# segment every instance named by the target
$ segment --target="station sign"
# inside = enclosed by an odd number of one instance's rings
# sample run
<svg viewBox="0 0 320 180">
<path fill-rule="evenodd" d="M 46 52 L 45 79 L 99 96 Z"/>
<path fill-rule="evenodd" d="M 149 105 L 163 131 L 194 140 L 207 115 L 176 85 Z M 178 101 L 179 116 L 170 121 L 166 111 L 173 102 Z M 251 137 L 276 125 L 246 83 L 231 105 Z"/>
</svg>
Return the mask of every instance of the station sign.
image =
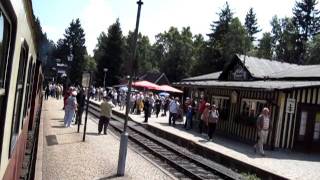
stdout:
<svg viewBox="0 0 320 180">
<path fill-rule="evenodd" d="M 292 114 L 294 113 L 295 109 L 296 100 L 292 98 L 288 98 L 287 101 L 286 108 L 286 112 Z"/>
<path fill-rule="evenodd" d="M 82 74 L 82 85 L 84 88 L 88 88 L 90 83 L 90 73 L 86 72 Z"/>
</svg>

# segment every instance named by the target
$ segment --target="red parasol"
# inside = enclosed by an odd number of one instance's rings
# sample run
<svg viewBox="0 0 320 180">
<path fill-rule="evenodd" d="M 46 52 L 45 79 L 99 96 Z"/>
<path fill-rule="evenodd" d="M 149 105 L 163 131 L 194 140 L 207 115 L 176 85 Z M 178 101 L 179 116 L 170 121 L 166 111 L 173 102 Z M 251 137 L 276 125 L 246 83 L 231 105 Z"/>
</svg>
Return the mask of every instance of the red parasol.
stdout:
<svg viewBox="0 0 320 180">
<path fill-rule="evenodd" d="M 162 85 L 161 84 L 160 89 L 157 90 L 169 92 L 179 93 L 183 93 L 184 92 L 180 90 L 175 88 L 168 85 Z"/>
<path fill-rule="evenodd" d="M 161 87 L 156 84 L 146 81 L 136 81 L 138 82 L 134 82 L 133 81 L 132 86 L 136 87 L 140 87 L 145 88 L 152 90 L 159 90 L 160 88 Z"/>
</svg>

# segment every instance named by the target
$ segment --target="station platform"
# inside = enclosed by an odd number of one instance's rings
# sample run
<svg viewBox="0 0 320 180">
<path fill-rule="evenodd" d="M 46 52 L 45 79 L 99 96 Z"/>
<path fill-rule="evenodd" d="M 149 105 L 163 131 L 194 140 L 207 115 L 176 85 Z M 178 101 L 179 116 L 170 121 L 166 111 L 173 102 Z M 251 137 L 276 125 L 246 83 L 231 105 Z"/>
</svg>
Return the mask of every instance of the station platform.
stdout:
<svg viewBox="0 0 320 180">
<path fill-rule="evenodd" d="M 125 177 L 116 177 L 119 148 L 119 138 L 108 130 L 108 135 L 97 135 L 97 125 L 93 119 L 88 118 L 86 141 L 82 143 L 83 129 L 82 125 L 79 133 L 77 133 L 77 127 L 65 128 L 63 123 L 64 113 L 62 109 L 63 101 L 54 99 L 50 97 L 49 100 L 45 100 L 43 103 L 40 127 L 37 159 L 35 176 L 37 180 L 81 180 L 104 179 L 151 179 L 155 180 L 162 179 L 173 179 L 173 176 L 131 148 L 128 147 Z M 82 120 L 84 123 L 84 114 Z"/>
<path fill-rule="evenodd" d="M 172 134 L 175 139 L 181 139 L 190 144 L 194 147 L 212 150 L 214 152 L 241 163 L 245 164 L 244 168 L 250 166 L 259 170 L 271 173 L 282 178 L 289 179 L 306 179 L 311 180 L 320 179 L 320 154 L 309 154 L 294 152 L 283 150 L 266 151 L 266 157 L 263 157 L 253 152 L 253 147 L 247 144 L 235 141 L 224 137 L 218 136 L 214 138 L 214 142 L 208 142 L 206 134 L 200 134 L 193 131 L 188 131 L 183 128 L 183 122 L 177 122 L 175 127 L 168 125 L 168 115 L 165 117 L 160 117 L 156 118 L 153 114 L 147 124 L 149 130 L 154 131 L 160 131 L 159 135 L 168 136 L 164 138 L 169 138 Z M 146 125 L 144 122 L 144 116 L 142 112 L 141 115 L 136 115 L 130 114 L 130 119 L 141 124 Z M 120 111 L 118 106 L 114 110 L 114 114 L 125 114 L 125 110 Z M 98 103 L 100 102 L 94 101 Z"/>
</svg>

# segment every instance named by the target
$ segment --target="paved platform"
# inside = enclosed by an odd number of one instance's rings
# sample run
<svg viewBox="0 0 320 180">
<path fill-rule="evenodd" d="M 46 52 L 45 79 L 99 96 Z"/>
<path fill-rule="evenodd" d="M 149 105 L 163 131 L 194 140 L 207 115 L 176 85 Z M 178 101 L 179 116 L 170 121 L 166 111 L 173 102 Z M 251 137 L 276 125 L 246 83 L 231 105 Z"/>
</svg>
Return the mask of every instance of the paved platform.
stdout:
<svg viewBox="0 0 320 180">
<path fill-rule="evenodd" d="M 161 117 L 157 118 L 153 115 L 148 121 L 148 125 L 179 136 L 189 140 L 198 145 L 206 147 L 215 151 L 249 164 L 264 170 L 268 171 L 280 176 L 290 179 L 295 179 L 299 180 L 303 179 L 310 180 L 320 179 L 320 155 L 314 154 L 307 154 L 288 151 L 281 150 L 273 151 L 266 151 L 267 156 L 263 157 L 253 152 L 253 147 L 243 143 L 234 141 L 227 138 L 220 137 L 216 137 L 213 142 L 206 141 L 206 135 L 201 134 L 190 131 L 186 131 L 182 126 L 183 122 L 177 123 L 178 125 L 174 127 L 168 125 L 168 117 Z M 139 115 L 134 115 L 130 114 L 131 119 L 142 124 L 144 120 L 143 114 Z M 125 112 L 124 110 L 120 111 L 118 107 L 114 110 L 124 114 Z"/>
<path fill-rule="evenodd" d="M 80 133 L 76 133 L 76 126 L 69 128 L 63 127 L 63 122 L 64 112 L 61 108 L 63 103 L 62 100 L 57 100 L 53 98 L 49 98 L 49 100 L 43 102 L 42 116 L 39 137 L 38 151 L 36 169 L 36 180 L 72 180 L 113 179 L 158 179 L 172 179 L 172 176 L 162 169 L 133 150 L 129 148 L 127 156 L 126 173 L 125 177 L 116 177 L 119 148 L 119 138 L 108 131 L 108 135 L 97 135 L 97 124 L 93 121 L 89 119 L 88 121 L 86 141 L 82 143 L 82 128 Z"/>
</svg>

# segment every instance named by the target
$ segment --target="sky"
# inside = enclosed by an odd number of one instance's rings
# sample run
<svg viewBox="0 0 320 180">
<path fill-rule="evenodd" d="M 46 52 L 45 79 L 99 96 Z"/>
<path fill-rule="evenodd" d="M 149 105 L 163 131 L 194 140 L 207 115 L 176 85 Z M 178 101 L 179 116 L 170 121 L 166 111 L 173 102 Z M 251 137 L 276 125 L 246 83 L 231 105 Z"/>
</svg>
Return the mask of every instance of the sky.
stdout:
<svg viewBox="0 0 320 180">
<path fill-rule="evenodd" d="M 73 19 L 79 18 L 82 26 L 84 28 L 88 53 L 92 55 L 93 51 L 97 43 L 97 38 L 102 31 L 107 32 L 108 27 L 112 24 L 119 18 L 123 34 L 127 35 L 130 30 L 133 31 L 135 27 L 137 8 L 136 0 L 33 0 L 33 7 L 35 16 L 39 17 L 43 30 L 47 34 L 48 38 L 55 42 L 59 39 L 63 37 L 65 30 Z M 139 32 L 149 37 L 151 42 L 155 42 L 155 35 L 161 32 L 167 31 L 171 25 L 179 28 L 180 31 L 182 27 L 190 26 L 191 30 L 193 34 L 201 34 L 205 36 L 210 32 L 210 24 L 214 21 L 218 19 L 217 13 L 224 7 L 226 0 L 142 0 L 144 4 L 142 5 Z M 238 17 L 243 24 L 247 12 L 251 6 L 257 14 L 258 24 L 262 31 L 258 34 L 259 38 L 263 32 L 267 32 L 271 30 L 270 22 L 273 16 L 276 15 L 281 18 L 286 16 L 288 17 L 292 16 L 292 10 L 296 0 L 228 0 L 230 7 L 234 14 L 234 17 Z"/>
</svg>

